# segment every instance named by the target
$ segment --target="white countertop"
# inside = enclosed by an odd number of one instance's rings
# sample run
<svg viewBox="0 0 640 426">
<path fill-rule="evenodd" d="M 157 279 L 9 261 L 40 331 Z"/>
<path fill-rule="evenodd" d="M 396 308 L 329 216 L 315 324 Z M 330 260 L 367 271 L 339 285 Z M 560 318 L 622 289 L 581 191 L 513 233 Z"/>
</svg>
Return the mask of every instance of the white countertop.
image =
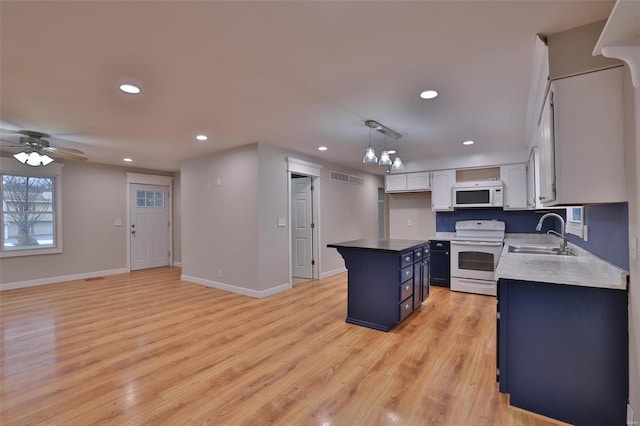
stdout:
<svg viewBox="0 0 640 426">
<path fill-rule="evenodd" d="M 605 261 L 585 250 L 573 244 L 569 244 L 570 249 L 577 255 L 573 256 L 509 253 L 508 249 L 509 245 L 558 245 L 559 238 L 550 235 L 540 234 L 506 234 L 505 243 L 495 274 L 496 281 L 501 278 L 571 285 L 626 290 L 628 272 Z"/>
</svg>

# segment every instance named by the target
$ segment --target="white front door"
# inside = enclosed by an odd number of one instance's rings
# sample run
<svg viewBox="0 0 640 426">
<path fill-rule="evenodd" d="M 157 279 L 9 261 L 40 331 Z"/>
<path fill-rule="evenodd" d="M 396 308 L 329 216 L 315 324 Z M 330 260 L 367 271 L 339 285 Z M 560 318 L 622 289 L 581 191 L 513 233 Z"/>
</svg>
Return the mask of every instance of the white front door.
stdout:
<svg viewBox="0 0 640 426">
<path fill-rule="evenodd" d="M 312 279 L 312 261 L 313 257 L 312 248 L 313 247 L 312 240 L 313 231 L 312 226 L 312 181 L 310 177 L 304 177 L 302 178 L 292 178 L 291 184 L 292 228 L 292 273 L 293 277 L 306 278 Z"/>
<path fill-rule="evenodd" d="M 170 202 L 169 197 L 169 187 L 163 186 L 131 184 L 131 239 L 131 270 L 137 270 L 164 266 L 168 266 L 170 262 L 169 234 L 170 230 L 169 215 Z"/>
</svg>

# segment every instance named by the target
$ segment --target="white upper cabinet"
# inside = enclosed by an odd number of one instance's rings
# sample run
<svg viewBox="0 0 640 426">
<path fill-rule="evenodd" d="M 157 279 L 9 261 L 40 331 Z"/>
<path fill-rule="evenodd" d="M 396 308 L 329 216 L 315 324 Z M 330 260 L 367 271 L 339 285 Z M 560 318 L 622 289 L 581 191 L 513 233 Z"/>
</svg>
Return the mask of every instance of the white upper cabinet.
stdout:
<svg viewBox="0 0 640 426">
<path fill-rule="evenodd" d="M 390 174 L 385 176 L 385 192 L 413 192 L 428 191 L 430 188 L 430 176 L 429 172 L 415 172 L 417 173 L 412 173 Z"/>
<path fill-rule="evenodd" d="M 385 176 L 385 192 L 405 192 L 407 189 L 407 183 L 406 174 L 389 174 Z"/>
<path fill-rule="evenodd" d="M 418 172 L 416 173 L 407 173 L 407 191 L 426 191 L 430 189 L 430 172 Z"/>
<path fill-rule="evenodd" d="M 456 176 L 456 170 L 441 170 L 432 172 L 431 186 L 432 190 L 432 194 L 431 198 L 432 202 L 432 210 L 437 211 L 449 211 L 453 210 L 452 193 L 452 187 L 455 182 Z"/>
<path fill-rule="evenodd" d="M 500 175 L 504 185 L 504 195 L 503 210 L 525 210 L 529 208 L 528 202 L 527 181 L 527 164 L 523 163 L 511 164 L 500 166 Z"/>
<path fill-rule="evenodd" d="M 540 164 L 540 200 L 544 206 L 615 202 L 627 201 L 626 194 L 624 162 L 623 115 L 623 69 L 619 67 L 570 77 L 552 82 L 539 126 L 538 141 Z"/>
</svg>

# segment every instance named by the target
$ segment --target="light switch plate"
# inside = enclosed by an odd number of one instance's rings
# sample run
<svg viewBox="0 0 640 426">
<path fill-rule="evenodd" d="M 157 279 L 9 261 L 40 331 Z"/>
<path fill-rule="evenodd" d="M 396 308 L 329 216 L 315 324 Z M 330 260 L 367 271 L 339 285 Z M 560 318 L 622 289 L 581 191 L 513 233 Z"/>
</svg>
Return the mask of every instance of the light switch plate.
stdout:
<svg viewBox="0 0 640 426">
<path fill-rule="evenodd" d="M 278 217 L 277 220 L 277 226 L 280 227 L 284 227 L 286 226 L 286 222 L 284 217 Z"/>
<path fill-rule="evenodd" d="M 118 218 L 114 220 L 114 226 L 122 226 L 122 220 Z"/>
</svg>

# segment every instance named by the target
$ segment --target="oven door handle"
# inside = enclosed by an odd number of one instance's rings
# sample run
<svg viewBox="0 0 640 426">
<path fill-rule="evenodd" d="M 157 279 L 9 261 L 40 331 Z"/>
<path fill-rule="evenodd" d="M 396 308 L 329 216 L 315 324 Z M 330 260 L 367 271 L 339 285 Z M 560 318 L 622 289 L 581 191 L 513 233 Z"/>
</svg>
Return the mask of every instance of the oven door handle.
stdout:
<svg viewBox="0 0 640 426">
<path fill-rule="evenodd" d="M 476 241 L 472 242 L 460 241 L 451 241 L 452 246 L 453 245 L 472 246 L 482 246 L 495 247 L 499 247 L 503 246 L 503 242 L 488 242 Z"/>
</svg>

